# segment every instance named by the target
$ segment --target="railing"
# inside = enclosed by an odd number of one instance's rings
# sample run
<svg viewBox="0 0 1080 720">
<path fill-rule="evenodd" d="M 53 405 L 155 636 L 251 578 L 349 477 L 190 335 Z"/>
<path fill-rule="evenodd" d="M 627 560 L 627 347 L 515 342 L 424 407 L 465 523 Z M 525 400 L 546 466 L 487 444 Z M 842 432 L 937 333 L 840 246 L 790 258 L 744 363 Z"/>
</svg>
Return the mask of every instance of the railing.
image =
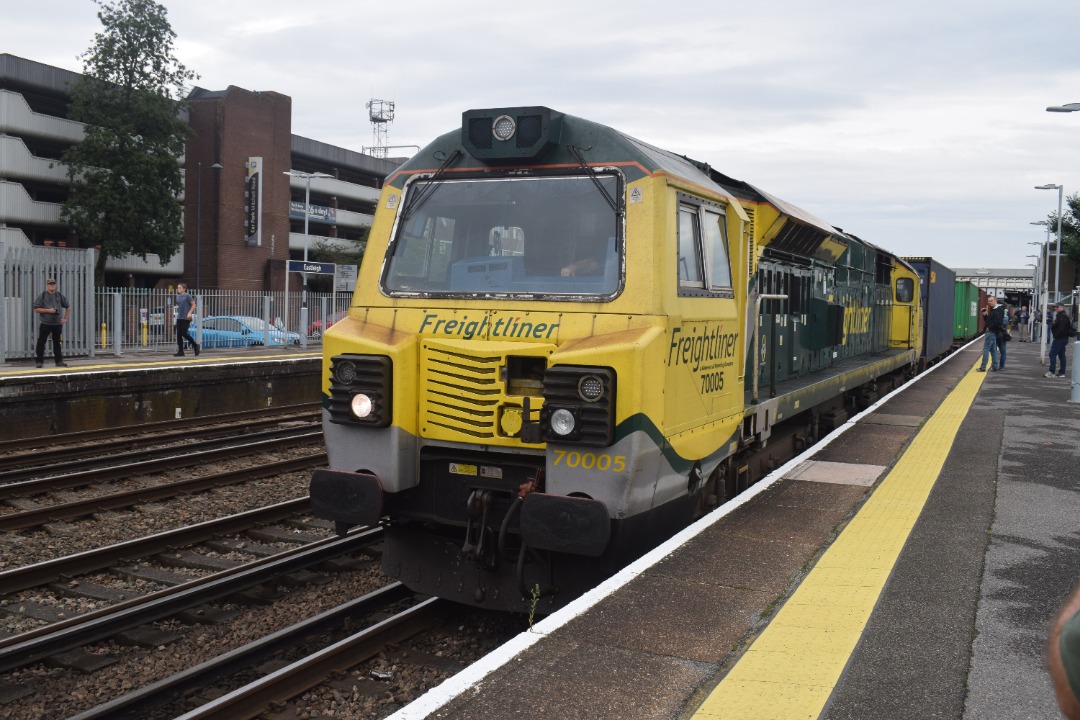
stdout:
<svg viewBox="0 0 1080 720">
<path fill-rule="evenodd" d="M 215 290 L 193 293 L 198 305 L 190 330 L 197 342 L 203 342 L 204 320 L 217 317 L 257 318 L 269 323 L 280 343 L 281 330 L 299 335 L 291 342 L 303 345 L 321 342 L 322 330 L 345 314 L 351 301 L 351 293 L 309 293 L 306 311 L 302 306 L 302 292 L 289 293 L 288 303 L 283 292 L 272 293 Z M 156 352 L 176 347 L 175 322 L 175 292 L 158 289 L 105 289 L 97 290 L 94 306 L 94 345 L 98 353 L 123 353 Z M 229 346 L 264 344 L 265 333 L 257 331 L 240 339 L 234 337 L 225 342 Z"/>
</svg>

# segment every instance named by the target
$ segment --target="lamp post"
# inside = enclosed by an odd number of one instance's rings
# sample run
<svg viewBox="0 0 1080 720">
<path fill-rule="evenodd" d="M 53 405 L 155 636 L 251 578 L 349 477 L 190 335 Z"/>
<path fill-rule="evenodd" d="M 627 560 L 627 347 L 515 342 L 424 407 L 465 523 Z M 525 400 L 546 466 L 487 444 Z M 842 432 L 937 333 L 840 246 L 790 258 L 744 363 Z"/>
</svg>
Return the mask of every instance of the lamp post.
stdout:
<svg viewBox="0 0 1080 720">
<path fill-rule="evenodd" d="M 1047 236 L 1045 242 L 1029 242 L 1029 244 L 1040 246 L 1040 256 L 1039 261 L 1040 267 L 1038 291 L 1039 295 L 1040 313 L 1039 322 L 1041 330 L 1040 335 L 1040 363 L 1046 365 L 1046 339 L 1048 335 L 1049 321 L 1046 315 L 1049 289 L 1049 258 L 1050 224 L 1047 220 L 1033 221 L 1029 224 L 1046 227 Z"/>
<path fill-rule="evenodd" d="M 196 248 L 195 289 L 201 290 L 201 184 L 201 174 L 202 166 L 200 161 L 197 165 L 197 207 L 196 230 Z M 207 166 L 211 169 L 220 170 L 223 166 L 218 163 Z"/>
<path fill-rule="evenodd" d="M 326 173 L 318 172 L 309 173 L 293 170 L 282 173 L 292 177 L 306 179 L 306 184 L 304 218 L 304 238 L 303 259 L 306 264 L 308 259 L 310 202 L 311 180 L 314 178 L 332 178 L 333 176 Z M 307 295 L 308 291 L 307 272 L 302 272 L 303 283 L 302 306 L 302 313 L 307 307 Z"/>
<path fill-rule="evenodd" d="M 1062 215 L 1063 193 L 1063 186 L 1059 184 L 1045 184 L 1047 185 L 1035 186 L 1035 189 L 1048 190 L 1057 190 L 1059 198 L 1058 202 L 1057 221 L 1057 238 L 1055 254 L 1054 297 L 1054 302 L 1059 301 L 1060 288 L 1059 284 L 1060 274 L 1060 257 L 1062 241 Z"/>
<path fill-rule="evenodd" d="M 1056 106 L 1050 106 L 1046 108 L 1046 112 L 1054 112 L 1063 113 L 1080 111 L 1080 103 L 1067 103 L 1067 104 Z"/>
</svg>

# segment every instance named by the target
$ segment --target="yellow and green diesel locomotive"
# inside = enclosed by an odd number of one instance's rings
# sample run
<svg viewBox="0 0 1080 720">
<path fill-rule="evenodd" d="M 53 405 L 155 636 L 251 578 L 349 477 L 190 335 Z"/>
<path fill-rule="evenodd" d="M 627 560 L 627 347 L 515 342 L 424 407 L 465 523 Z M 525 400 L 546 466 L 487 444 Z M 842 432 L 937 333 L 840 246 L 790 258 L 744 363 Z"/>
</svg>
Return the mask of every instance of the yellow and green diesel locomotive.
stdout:
<svg viewBox="0 0 1080 720">
<path fill-rule="evenodd" d="M 385 525 L 383 570 L 417 591 L 484 607 L 545 612 L 560 606 L 759 478 L 779 461 L 768 449 L 783 444 L 798 449 L 844 421 L 850 411 L 871 401 L 883 383 L 912 370 L 921 345 L 918 276 L 904 261 L 750 185 L 596 123 L 539 106 L 466 111 L 459 128 L 438 138 L 386 179 L 348 316 L 324 335 L 323 406 L 329 469 L 316 471 L 310 487 L 313 509 L 343 532 L 354 525 Z"/>
</svg>

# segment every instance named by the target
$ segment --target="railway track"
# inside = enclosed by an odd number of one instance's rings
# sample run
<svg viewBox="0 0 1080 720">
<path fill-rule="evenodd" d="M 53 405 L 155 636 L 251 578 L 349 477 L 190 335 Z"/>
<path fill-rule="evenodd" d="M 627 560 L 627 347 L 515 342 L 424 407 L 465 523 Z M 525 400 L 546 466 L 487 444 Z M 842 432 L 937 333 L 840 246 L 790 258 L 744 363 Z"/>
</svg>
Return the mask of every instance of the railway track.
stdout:
<svg viewBox="0 0 1080 720">
<path fill-rule="evenodd" d="M 120 602 L 103 609 L 50 624 L 44 627 L 0 640 L 0 673 L 7 672 L 86 645 L 245 591 L 257 586 L 275 582 L 285 575 L 311 569 L 333 559 L 364 551 L 381 538 L 381 529 L 377 528 L 351 534 L 342 538 L 335 537 L 305 544 L 272 556 L 238 564 L 231 568 L 166 589 Z M 174 536 L 144 539 L 121 548 L 104 548 L 100 551 L 66 559 L 64 563 L 54 562 L 45 576 L 55 576 L 57 570 L 64 569 L 79 576 L 110 565 L 138 565 L 165 542 L 181 539 Z M 28 572 L 40 575 L 40 570 L 25 569 L 4 574 L 27 584 Z M 282 508 L 275 508 L 262 515 L 278 514 Z M 242 522 L 249 523 L 253 518 L 247 517 Z M 208 527 L 198 531 L 205 534 Z"/>
<path fill-rule="evenodd" d="M 149 423 L 131 427 L 111 428 L 30 438 L 0 439 L 0 468 L 4 468 L 8 458 L 23 458 L 38 455 L 40 450 L 48 449 L 53 458 L 59 457 L 54 453 L 64 451 L 70 447 L 78 448 L 90 443 L 100 451 L 110 452 L 121 447 L 129 447 L 147 438 L 168 440 L 173 439 L 186 439 L 194 433 L 212 434 L 223 430 L 236 435 L 238 425 L 253 427 L 260 424 L 277 423 L 304 418 L 317 419 L 320 413 L 320 403 L 304 403 L 293 405 L 244 411 Z"/>
<path fill-rule="evenodd" d="M 278 705 L 289 702 L 336 675 L 375 657 L 389 646 L 402 642 L 428 629 L 455 610 L 449 603 L 432 597 L 405 608 L 380 621 L 370 620 L 392 607 L 412 599 L 412 594 L 398 582 L 385 587 L 194 667 L 81 713 L 71 720 L 97 720 L 153 717 L 170 705 L 176 706 L 186 693 L 195 695 L 194 707 L 173 709 L 165 716 L 174 718 L 179 711 L 187 718 L 234 720 L 241 717 L 254 717 Z M 298 647 L 311 648 L 303 656 L 272 672 L 263 672 L 260 677 L 233 687 L 228 681 L 274 658 L 287 655 Z M 348 634 L 343 629 L 358 621 L 371 623 L 361 631 Z M 222 692 L 221 697 L 200 704 L 197 698 L 205 698 L 209 691 Z"/>
</svg>

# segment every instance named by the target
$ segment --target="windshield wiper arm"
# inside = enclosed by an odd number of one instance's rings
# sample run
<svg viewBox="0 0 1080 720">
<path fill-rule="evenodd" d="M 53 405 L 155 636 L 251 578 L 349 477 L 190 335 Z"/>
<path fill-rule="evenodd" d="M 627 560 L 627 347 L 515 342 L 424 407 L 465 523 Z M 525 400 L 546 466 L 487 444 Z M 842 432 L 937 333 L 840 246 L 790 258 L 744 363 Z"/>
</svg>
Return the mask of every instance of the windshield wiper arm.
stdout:
<svg viewBox="0 0 1080 720">
<path fill-rule="evenodd" d="M 616 215 L 621 218 L 623 214 L 621 207 L 621 200 L 617 203 L 600 181 L 598 176 L 594 170 L 587 164 L 577 147 L 572 145 L 567 145 L 567 149 L 571 152 L 578 161 L 581 167 L 588 175 Z"/>
<path fill-rule="evenodd" d="M 427 182 L 424 188 L 417 192 L 413 200 L 402 210 L 401 222 L 407 221 L 410 216 L 421 208 L 430 198 L 438 186 L 437 182 L 448 169 L 454 163 L 462 156 L 461 150 L 454 150 Z"/>
</svg>

